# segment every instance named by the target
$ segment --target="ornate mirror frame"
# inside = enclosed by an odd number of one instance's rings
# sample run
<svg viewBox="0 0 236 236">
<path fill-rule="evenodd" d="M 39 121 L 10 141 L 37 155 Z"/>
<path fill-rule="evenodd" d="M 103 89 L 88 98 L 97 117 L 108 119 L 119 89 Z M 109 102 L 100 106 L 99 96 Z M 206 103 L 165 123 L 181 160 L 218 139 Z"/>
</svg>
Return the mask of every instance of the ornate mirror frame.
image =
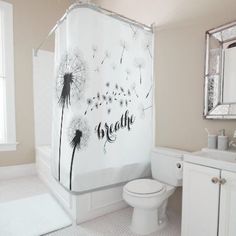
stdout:
<svg viewBox="0 0 236 236">
<path fill-rule="evenodd" d="M 224 103 L 223 100 L 224 73 L 224 55 L 225 45 L 232 44 L 236 42 L 236 21 L 213 29 L 206 32 L 206 54 L 205 69 L 205 73 L 204 94 L 205 92 L 204 101 L 204 117 L 207 119 L 236 119 L 236 103 Z"/>
</svg>

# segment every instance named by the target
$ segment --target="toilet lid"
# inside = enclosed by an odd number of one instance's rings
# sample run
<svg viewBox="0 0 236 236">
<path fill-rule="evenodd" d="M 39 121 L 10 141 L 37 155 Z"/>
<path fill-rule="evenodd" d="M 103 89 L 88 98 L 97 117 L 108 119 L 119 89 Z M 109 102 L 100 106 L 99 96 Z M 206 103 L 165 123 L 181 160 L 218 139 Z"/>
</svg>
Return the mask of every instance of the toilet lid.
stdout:
<svg viewBox="0 0 236 236">
<path fill-rule="evenodd" d="M 132 181 L 128 183 L 125 185 L 125 189 L 130 192 L 140 194 L 151 194 L 159 192 L 164 188 L 163 184 L 155 180 L 149 179 L 138 179 L 133 181 Z"/>
</svg>

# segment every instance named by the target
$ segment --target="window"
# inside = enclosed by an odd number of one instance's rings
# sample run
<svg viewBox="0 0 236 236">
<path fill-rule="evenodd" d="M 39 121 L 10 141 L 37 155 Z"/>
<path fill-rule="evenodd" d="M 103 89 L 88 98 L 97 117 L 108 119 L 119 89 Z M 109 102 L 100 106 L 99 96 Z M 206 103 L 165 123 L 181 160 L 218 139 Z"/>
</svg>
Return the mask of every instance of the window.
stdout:
<svg viewBox="0 0 236 236">
<path fill-rule="evenodd" d="M 6 2 L 0 1 L 0 151 L 14 150 L 16 149 L 15 126 L 15 105 L 14 76 L 14 68 L 13 45 L 13 22 L 12 5 Z"/>
</svg>

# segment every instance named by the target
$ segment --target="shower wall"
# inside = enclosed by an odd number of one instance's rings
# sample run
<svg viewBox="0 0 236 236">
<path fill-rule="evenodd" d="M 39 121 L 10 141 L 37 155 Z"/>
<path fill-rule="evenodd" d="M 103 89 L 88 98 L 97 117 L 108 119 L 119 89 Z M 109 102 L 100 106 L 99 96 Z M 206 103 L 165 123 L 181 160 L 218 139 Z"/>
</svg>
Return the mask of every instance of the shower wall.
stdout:
<svg viewBox="0 0 236 236">
<path fill-rule="evenodd" d="M 37 55 L 33 57 L 33 77 L 34 99 L 34 118 L 35 140 L 35 146 L 48 145 L 52 144 L 51 143 L 52 118 L 52 98 L 53 82 L 54 74 L 53 76 L 54 60 L 54 53 L 49 51 L 39 50 Z"/>
</svg>

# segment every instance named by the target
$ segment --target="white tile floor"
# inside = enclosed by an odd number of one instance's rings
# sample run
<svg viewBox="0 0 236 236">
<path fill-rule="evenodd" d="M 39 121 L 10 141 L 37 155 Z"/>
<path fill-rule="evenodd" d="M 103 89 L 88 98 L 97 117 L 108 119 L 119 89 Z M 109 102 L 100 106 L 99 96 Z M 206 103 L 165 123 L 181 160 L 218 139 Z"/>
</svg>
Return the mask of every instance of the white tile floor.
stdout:
<svg viewBox="0 0 236 236">
<path fill-rule="evenodd" d="M 118 211 L 79 225 L 62 229 L 56 232 L 47 234 L 47 236 L 138 236 L 132 233 L 129 228 L 132 212 L 132 208 L 127 208 L 122 210 Z M 0 181 L 0 202 L 4 202 L 18 199 L 36 195 L 44 193 L 49 192 L 48 188 L 35 176 L 31 177 Z M 169 212 L 169 224 L 161 231 L 157 233 L 154 233 L 148 236 L 180 236 L 180 216 L 172 212 Z"/>
</svg>

